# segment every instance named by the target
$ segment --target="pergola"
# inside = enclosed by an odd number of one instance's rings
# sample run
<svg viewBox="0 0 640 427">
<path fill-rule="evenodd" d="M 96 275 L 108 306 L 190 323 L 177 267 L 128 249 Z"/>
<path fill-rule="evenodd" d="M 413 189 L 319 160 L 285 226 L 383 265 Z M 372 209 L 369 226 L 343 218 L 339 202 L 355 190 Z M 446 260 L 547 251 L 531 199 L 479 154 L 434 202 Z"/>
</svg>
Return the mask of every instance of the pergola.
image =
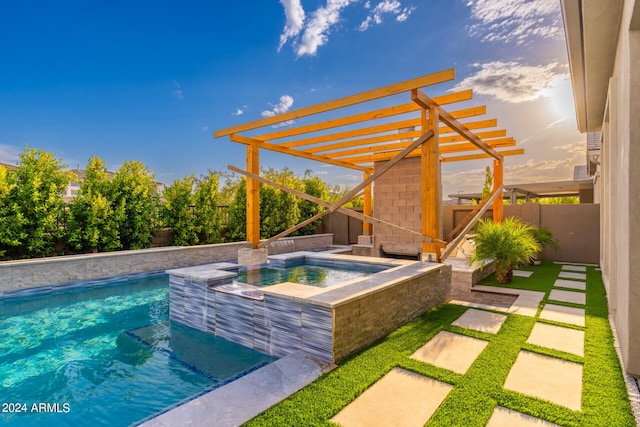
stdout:
<svg viewBox="0 0 640 427">
<path fill-rule="evenodd" d="M 494 221 L 502 221 L 502 209 L 503 157 L 524 154 L 524 149 L 496 150 L 516 145 L 515 139 L 507 136 L 506 130 L 496 129 L 498 120 L 478 118 L 486 113 L 486 105 L 447 112 L 443 106 L 472 99 L 472 90 L 466 90 L 434 97 L 427 96 L 420 88 L 454 80 L 454 70 L 450 69 L 380 88 L 223 129 L 214 133 L 215 138 L 229 136 L 229 140 L 246 145 L 246 171 L 229 165 L 230 170 L 246 176 L 246 236 L 255 248 L 264 247 L 273 241 L 285 236 L 331 212 L 338 211 L 363 220 L 363 234 L 371 235 L 373 223 L 391 227 L 401 232 L 421 237 L 423 253 L 435 253 L 438 259 L 446 258 L 448 251 L 440 252 L 448 245 L 454 248 L 456 236 L 462 237 L 492 203 Z M 280 185 L 260 176 L 259 149 L 274 151 L 358 171 L 363 174 L 363 181 L 337 202 L 330 203 Z M 494 185 L 491 195 L 481 203 L 456 232 L 445 241 L 440 234 L 441 193 L 441 163 L 479 159 L 493 158 Z M 372 217 L 372 183 L 404 158 L 420 157 L 421 191 L 421 228 L 419 232 Z M 259 182 L 270 185 L 325 206 L 326 210 L 265 241 L 260 242 Z M 347 114 L 346 109 L 356 105 L 378 105 L 383 99 L 392 105 L 355 114 Z M 363 192 L 364 207 L 362 214 L 341 207 Z M 406 103 L 391 102 L 406 93 Z M 299 126 L 290 126 L 303 117 L 305 122 Z M 276 130 L 279 125 L 290 125 L 286 129 Z"/>
</svg>

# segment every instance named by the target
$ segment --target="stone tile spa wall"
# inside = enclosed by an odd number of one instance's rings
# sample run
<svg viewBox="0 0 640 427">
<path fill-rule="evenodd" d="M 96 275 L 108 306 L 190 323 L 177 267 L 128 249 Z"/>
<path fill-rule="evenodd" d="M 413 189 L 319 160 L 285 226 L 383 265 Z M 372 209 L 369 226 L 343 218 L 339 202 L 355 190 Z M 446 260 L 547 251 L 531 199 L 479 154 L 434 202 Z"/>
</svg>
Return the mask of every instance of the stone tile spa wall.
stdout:
<svg viewBox="0 0 640 427">
<path fill-rule="evenodd" d="M 177 321 L 271 355 L 278 357 L 300 350 L 329 361 L 339 362 L 349 355 L 371 344 L 432 307 L 448 301 L 451 288 L 451 267 L 446 265 L 404 261 L 405 265 L 378 273 L 342 286 L 331 287 L 304 297 L 293 295 L 275 295 L 265 287 L 263 299 L 253 299 L 216 290 L 216 286 L 224 287 L 220 276 L 199 280 L 170 274 L 170 319 Z M 305 288 L 308 286 L 291 284 Z"/>
</svg>

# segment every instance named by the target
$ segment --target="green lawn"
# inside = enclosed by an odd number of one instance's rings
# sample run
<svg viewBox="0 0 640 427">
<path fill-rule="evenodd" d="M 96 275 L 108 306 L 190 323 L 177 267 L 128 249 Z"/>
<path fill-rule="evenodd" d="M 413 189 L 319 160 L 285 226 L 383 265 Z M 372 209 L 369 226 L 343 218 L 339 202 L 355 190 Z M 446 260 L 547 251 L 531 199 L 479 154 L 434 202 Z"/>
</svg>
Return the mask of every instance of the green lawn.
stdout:
<svg viewBox="0 0 640 427">
<path fill-rule="evenodd" d="M 394 367 L 399 367 L 454 385 L 453 389 L 429 421 L 426 426 L 484 426 L 497 405 L 535 416 L 565 426 L 635 426 L 607 317 L 606 299 L 600 273 L 588 266 L 587 279 L 587 299 L 584 358 L 563 352 L 546 349 L 525 343 L 536 319 L 515 315 L 509 315 L 499 334 L 495 335 L 452 326 L 451 323 L 466 311 L 466 307 L 444 303 L 397 330 L 369 348 L 349 358 L 336 369 L 248 422 L 248 426 L 293 426 L 336 425 L 328 420 Z M 578 412 L 501 388 L 511 367 L 521 349 L 540 353 L 583 364 L 583 382 L 582 411 Z M 445 330 L 489 341 L 489 344 L 466 373 L 462 375 L 408 358 L 409 356 L 441 330 Z M 562 266 L 545 262 L 540 266 L 529 268 L 536 273 L 530 278 L 515 277 L 511 287 L 549 292 Z M 492 275 L 482 284 L 499 286 Z"/>
</svg>

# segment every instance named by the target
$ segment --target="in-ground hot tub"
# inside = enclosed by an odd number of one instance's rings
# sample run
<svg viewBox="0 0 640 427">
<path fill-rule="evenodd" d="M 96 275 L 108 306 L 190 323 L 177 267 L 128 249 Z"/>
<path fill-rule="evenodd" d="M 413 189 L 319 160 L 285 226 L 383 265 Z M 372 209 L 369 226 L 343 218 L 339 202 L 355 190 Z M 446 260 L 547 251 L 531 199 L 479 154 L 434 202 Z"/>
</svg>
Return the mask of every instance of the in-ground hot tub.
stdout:
<svg viewBox="0 0 640 427">
<path fill-rule="evenodd" d="M 295 252 L 269 256 L 269 268 L 286 269 L 304 264 L 334 269 L 360 272 L 359 276 L 331 282 L 328 286 L 314 286 L 292 282 L 298 277 L 285 274 L 283 283 L 267 283 L 261 279 L 268 275 L 264 267 L 241 272 L 239 281 L 239 265 L 232 263 L 218 263 L 166 271 L 170 276 L 170 318 L 193 327 L 274 356 L 283 356 L 299 349 L 323 359 L 337 362 L 354 352 L 374 342 L 425 311 L 448 300 L 451 283 L 451 267 L 441 264 L 413 261 L 311 252 Z"/>
</svg>

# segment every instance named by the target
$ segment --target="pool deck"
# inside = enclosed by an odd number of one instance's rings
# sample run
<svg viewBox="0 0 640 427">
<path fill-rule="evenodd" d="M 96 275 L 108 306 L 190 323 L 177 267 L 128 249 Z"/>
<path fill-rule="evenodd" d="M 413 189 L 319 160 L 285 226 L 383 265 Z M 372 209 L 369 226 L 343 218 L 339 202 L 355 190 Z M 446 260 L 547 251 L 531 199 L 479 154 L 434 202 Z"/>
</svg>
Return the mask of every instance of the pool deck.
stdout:
<svg viewBox="0 0 640 427">
<path fill-rule="evenodd" d="M 231 427 L 240 425 L 309 384 L 325 373 L 335 368 L 333 364 L 301 352 L 296 352 L 284 357 L 237 380 L 156 417 L 142 424 L 141 427 L 163 427 L 215 425 L 217 427 Z"/>
</svg>

